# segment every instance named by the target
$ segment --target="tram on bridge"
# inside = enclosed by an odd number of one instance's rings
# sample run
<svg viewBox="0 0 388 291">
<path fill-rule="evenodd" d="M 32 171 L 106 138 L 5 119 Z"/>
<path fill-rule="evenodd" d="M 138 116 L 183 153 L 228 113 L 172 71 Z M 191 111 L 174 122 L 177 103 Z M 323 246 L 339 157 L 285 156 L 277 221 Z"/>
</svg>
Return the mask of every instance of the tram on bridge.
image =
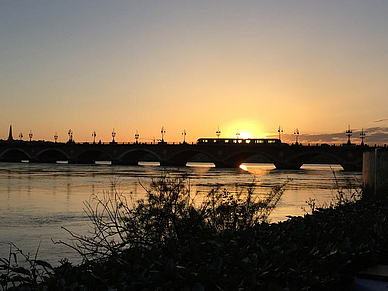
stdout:
<svg viewBox="0 0 388 291">
<path fill-rule="evenodd" d="M 239 138 L 199 138 L 197 141 L 197 145 L 231 145 L 235 144 L 238 145 L 278 145 L 283 144 L 280 139 L 276 139 L 256 138 L 249 138 L 245 139 Z"/>
</svg>

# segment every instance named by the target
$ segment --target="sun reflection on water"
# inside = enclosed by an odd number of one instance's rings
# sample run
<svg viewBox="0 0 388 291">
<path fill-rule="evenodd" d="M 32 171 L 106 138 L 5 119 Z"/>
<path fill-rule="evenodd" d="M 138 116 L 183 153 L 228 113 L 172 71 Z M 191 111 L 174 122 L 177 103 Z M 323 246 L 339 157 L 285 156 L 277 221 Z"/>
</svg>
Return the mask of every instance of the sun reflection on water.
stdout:
<svg viewBox="0 0 388 291">
<path fill-rule="evenodd" d="M 266 175 L 271 171 L 275 169 L 275 167 L 273 164 L 267 163 L 244 163 L 239 166 L 239 168 L 253 175 L 257 176 L 261 176 Z"/>
<path fill-rule="evenodd" d="M 246 165 L 242 164 L 238 167 L 241 169 L 245 171 L 248 171 L 248 169 Z"/>
</svg>

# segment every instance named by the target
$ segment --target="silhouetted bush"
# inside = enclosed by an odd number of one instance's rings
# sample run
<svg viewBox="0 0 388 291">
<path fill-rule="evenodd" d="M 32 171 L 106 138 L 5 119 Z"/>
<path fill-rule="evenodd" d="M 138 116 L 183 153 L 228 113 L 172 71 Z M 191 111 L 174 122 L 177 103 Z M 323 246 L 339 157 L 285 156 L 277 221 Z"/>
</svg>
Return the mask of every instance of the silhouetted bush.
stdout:
<svg viewBox="0 0 388 291">
<path fill-rule="evenodd" d="M 276 205 L 283 193 L 285 184 L 275 187 L 264 197 L 254 196 L 254 184 L 250 185 L 245 191 L 238 189 L 235 194 L 219 187 L 211 190 L 202 203 L 194 201 L 189 186 L 185 177 L 175 177 L 164 176 L 154 179 L 146 190 L 146 198 L 135 201 L 126 199 L 131 197 L 117 191 L 115 185 L 111 191 L 103 193 L 102 197 L 93 195 L 91 200 L 85 203 L 85 210 L 93 226 L 93 233 L 87 236 L 79 235 L 67 230 L 73 238 L 72 243 L 61 242 L 77 250 L 86 260 L 106 256 L 115 256 L 125 249 L 133 247 L 148 247 L 168 241 L 186 239 L 205 233 L 218 233 L 226 231 L 233 231 L 245 229 L 267 220 L 269 215 Z"/>
</svg>

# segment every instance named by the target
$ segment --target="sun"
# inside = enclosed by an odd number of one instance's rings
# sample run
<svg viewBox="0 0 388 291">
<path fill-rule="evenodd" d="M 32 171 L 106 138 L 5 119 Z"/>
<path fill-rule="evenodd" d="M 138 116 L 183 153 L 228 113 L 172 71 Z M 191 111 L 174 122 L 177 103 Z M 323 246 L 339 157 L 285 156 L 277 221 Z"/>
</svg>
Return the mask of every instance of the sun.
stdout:
<svg viewBox="0 0 388 291">
<path fill-rule="evenodd" d="M 254 121 L 249 121 L 243 120 L 245 121 L 234 121 L 229 124 L 225 127 L 225 131 L 223 132 L 223 136 L 226 137 L 231 137 L 243 139 L 253 138 L 257 138 L 262 137 L 263 133 L 261 124 L 258 123 Z"/>
<path fill-rule="evenodd" d="M 242 126 L 230 125 L 225 131 L 225 136 L 230 137 L 240 138 L 243 139 L 252 138 L 256 138 L 260 137 L 260 133 L 262 132 L 260 127 L 255 124 L 249 124 L 245 123 L 247 124 L 238 124 Z"/>
<path fill-rule="evenodd" d="M 243 132 L 241 132 L 239 136 L 239 138 L 246 139 L 255 137 L 249 132 L 245 131 Z"/>
</svg>

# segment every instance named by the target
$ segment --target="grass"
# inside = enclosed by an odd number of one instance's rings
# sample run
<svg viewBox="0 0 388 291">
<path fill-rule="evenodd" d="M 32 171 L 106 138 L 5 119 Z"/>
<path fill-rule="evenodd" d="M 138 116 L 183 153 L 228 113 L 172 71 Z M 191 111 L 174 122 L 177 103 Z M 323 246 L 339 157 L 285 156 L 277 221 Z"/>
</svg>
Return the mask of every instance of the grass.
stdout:
<svg viewBox="0 0 388 291">
<path fill-rule="evenodd" d="M 345 186 L 341 186 L 337 177 L 335 170 L 331 168 L 334 179 L 334 189 L 332 193 L 331 201 L 327 202 L 321 203 L 314 198 L 308 197 L 310 198 L 304 202 L 307 204 L 308 208 L 302 207 L 306 214 L 313 213 L 318 210 L 322 209 L 333 208 L 343 205 L 347 204 L 354 203 L 362 199 L 362 183 L 356 179 L 357 185 L 353 184 L 351 179 L 346 179 L 345 182 L 346 182 Z"/>
</svg>

